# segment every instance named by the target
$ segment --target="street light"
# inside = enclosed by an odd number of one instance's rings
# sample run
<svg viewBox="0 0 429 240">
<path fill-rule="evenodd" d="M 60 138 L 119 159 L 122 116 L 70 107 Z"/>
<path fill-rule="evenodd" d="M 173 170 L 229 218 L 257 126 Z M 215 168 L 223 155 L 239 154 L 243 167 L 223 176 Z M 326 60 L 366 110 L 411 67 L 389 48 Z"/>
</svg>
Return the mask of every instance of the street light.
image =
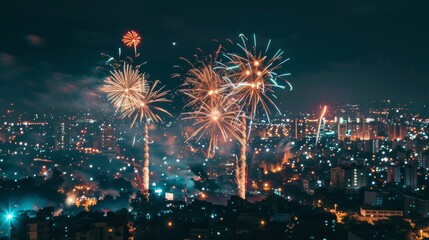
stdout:
<svg viewBox="0 0 429 240">
<path fill-rule="evenodd" d="M 13 212 L 7 212 L 4 217 L 8 223 L 9 227 L 8 225 L 9 230 L 8 228 L 8 234 L 11 239 L 12 229 L 12 224 L 14 219 L 14 215 Z"/>
</svg>

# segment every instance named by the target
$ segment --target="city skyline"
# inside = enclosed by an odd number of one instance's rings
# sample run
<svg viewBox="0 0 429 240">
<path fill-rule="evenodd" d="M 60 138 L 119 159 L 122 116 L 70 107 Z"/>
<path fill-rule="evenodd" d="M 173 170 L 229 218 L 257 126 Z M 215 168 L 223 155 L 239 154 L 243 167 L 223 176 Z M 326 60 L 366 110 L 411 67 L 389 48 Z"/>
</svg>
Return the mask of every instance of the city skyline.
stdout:
<svg viewBox="0 0 429 240">
<path fill-rule="evenodd" d="M 4 1 L 0 3 L 0 28 L 4 34 L 0 40 L 0 240 L 94 240 L 175 239 L 179 240 L 276 239 L 398 239 L 420 240 L 429 239 L 429 61 L 428 1 L 318 1 L 204 2 L 78 1 Z"/>
</svg>

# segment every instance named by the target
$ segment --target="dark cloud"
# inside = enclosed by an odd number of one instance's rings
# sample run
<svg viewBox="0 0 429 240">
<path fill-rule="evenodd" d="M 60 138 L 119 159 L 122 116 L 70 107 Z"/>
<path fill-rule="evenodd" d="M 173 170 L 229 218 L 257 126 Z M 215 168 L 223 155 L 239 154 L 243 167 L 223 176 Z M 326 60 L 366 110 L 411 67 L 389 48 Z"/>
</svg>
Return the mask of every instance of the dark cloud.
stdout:
<svg viewBox="0 0 429 240">
<path fill-rule="evenodd" d="M 3 85 L 0 91 L 2 102 L 27 102 L 45 105 L 54 102 L 60 104 L 72 102 L 85 107 L 99 94 L 96 89 L 103 76 L 94 73 L 96 67 L 102 65 L 101 52 L 115 53 L 121 45 L 120 38 L 129 28 L 139 31 L 143 37 L 141 48 L 142 58 L 149 61 L 143 69 L 150 73 L 152 79 L 159 79 L 171 89 L 177 88 L 181 80 L 169 78 L 175 70 L 171 67 L 179 62 L 180 55 L 189 58 L 196 53 L 196 48 L 209 49 L 213 46 L 212 39 L 224 40 L 230 38 L 237 40 L 239 33 L 256 33 L 262 41 L 273 38 L 272 47 L 284 49 L 291 60 L 284 67 L 293 74 L 289 79 L 294 86 L 294 91 L 290 93 L 281 93 L 285 108 L 299 109 L 303 107 L 318 105 L 320 101 L 349 101 L 366 102 L 373 98 L 396 98 L 403 101 L 414 100 L 422 101 L 426 99 L 429 84 L 427 70 L 429 63 L 429 49 L 426 45 L 429 39 L 428 16 L 425 11 L 429 6 L 427 1 L 383 1 L 264 1 L 256 5 L 250 2 L 238 1 L 231 2 L 217 1 L 209 5 L 194 1 L 166 3 L 131 1 L 121 3 L 110 1 L 74 1 L 70 2 L 54 1 L 5 1 L 1 3 L 0 30 L 8 35 L 0 40 L 0 79 Z"/>
<path fill-rule="evenodd" d="M 102 82 L 102 78 L 96 78 L 93 76 L 60 72 L 56 71 L 56 66 L 50 63 L 35 63 L 26 65 L 16 61 L 14 56 L 7 54 L 0 54 L 0 77 L 3 85 L 0 91 L 2 97 L 4 101 L 11 101 L 21 103 L 33 108 L 41 105 L 58 107 L 65 109 L 88 109 L 96 107 L 103 107 L 101 100 L 104 95 L 99 89 Z"/>
<path fill-rule="evenodd" d="M 26 39 L 28 43 L 28 44 L 39 47 L 40 46 L 42 46 L 44 42 L 43 38 L 40 37 L 36 35 L 28 35 L 27 34 Z"/>
<path fill-rule="evenodd" d="M 379 60 L 365 61 L 356 60 L 351 62 L 340 62 L 328 63 L 322 68 L 318 70 L 305 72 L 297 74 L 292 78 L 295 80 L 295 88 L 302 88 L 306 91 L 292 91 L 282 99 L 289 108 L 294 108 L 293 104 L 304 104 L 307 108 L 309 104 L 315 107 L 322 104 L 345 101 L 354 102 L 362 102 L 362 99 L 390 99 L 398 101 L 414 100 L 421 102 L 425 102 L 429 93 L 429 85 L 424 83 L 429 77 L 429 71 L 417 71 L 411 67 L 399 67 L 393 64 Z M 410 84 L 410 82 L 417 82 L 421 83 L 418 88 L 416 84 Z M 298 99 L 308 99 L 302 102 Z"/>
</svg>

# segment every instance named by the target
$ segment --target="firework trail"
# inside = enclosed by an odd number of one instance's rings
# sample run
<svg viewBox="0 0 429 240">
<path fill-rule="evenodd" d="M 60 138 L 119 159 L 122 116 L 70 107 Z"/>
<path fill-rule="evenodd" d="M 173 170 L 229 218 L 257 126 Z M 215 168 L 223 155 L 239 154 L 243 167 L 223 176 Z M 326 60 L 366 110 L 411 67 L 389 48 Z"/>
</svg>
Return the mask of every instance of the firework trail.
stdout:
<svg viewBox="0 0 429 240">
<path fill-rule="evenodd" d="M 241 198 L 245 199 L 246 175 L 246 166 L 247 136 L 246 131 L 247 119 L 252 123 L 259 109 L 263 110 L 269 122 L 271 113 L 269 107 L 272 106 L 280 113 L 280 111 L 275 102 L 276 98 L 274 94 L 274 88 L 285 89 L 287 84 L 292 91 L 292 87 L 285 77 L 291 75 L 288 73 L 278 73 L 282 68 L 284 63 L 290 58 L 283 58 L 284 51 L 280 49 L 275 52 L 271 57 L 269 54 L 269 50 L 271 43 L 270 39 L 265 48 L 259 49 L 257 46 L 256 36 L 253 34 L 253 43 L 242 34 L 240 34 L 241 43 L 237 43 L 240 52 L 235 53 L 226 53 L 222 55 L 226 58 L 226 63 L 217 62 L 218 68 L 223 69 L 226 73 L 224 77 L 227 81 L 232 90 L 230 96 L 235 98 L 242 111 L 246 114 L 247 118 L 242 116 L 241 121 L 241 144 L 240 157 L 236 179 L 238 186 L 238 193 Z M 249 127 L 249 134 L 251 129 L 251 124 Z"/>
<path fill-rule="evenodd" d="M 166 96 L 170 91 L 164 91 L 164 86 L 160 88 L 156 88 L 160 81 L 156 80 L 146 91 L 122 106 L 122 113 L 123 117 L 129 117 L 133 118 L 131 126 L 133 126 L 136 121 L 142 122 L 146 120 L 156 123 L 158 122 L 162 122 L 162 119 L 158 113 L 161 112 L 171 116 L 169 112 L 157 104 L 164 102 L 171 102 L 171 100 L 167 99 Z"/>
<path fill-rule="evenodd" d="M 107 69 L 112 70 L 117 70 L 119 71 L 126 62 L 129 65 L 133 66 L 133 68 L 137 70 L 143 65 L 147 63 L 148 62 L 137 63 L 137 57 L 141 55 L 137 52 L 137 46 L 140 44 L 141 38 L 136 31 L 128 31 L 123 37 L 122 41 L 126 46 L 130 47 L 134 47 L 134 53 L 135 53 L 134 57 L 126 56 L 122 56 L 122 50 L 119 46 L 118 50 L 118 54 L 117 57 L 107 53 L 101 53 L 101 57 L 107 60 L 105 62 L 105 68 L 107 65 Z M 102 69 L 104 67 L 98 67 Z"/>
<path fill-rule="evenodd" d="M 244 116 L 242 117 L 241 126 L 241 132 L 240 130 L 241 135 L 239 139 L 241 140 L 240 157 L 239 161 L 237 165 L 236 175 L 236 179 L 238 191 L 238 196 L 239 196 L 243 199 L 245 199 L 246 193 L 246 157 L 247 145 L 246 124 L 246 117 Z"/>
<path fill-rule="evenodd" d="M 135 57 L 137 57 L 137 46 L 140 42 L 141 41 L 141 37 L 139 36 L 137 32 L 133 31 L 128 31 L 123 37 L 122 41 L 126 46 L 130 47 L 134 47 Z"/>
<path fill-rule="evenodd" d="M 171 116 L 169 112 L 157 104 L 164 102 L 171 102 L 165 97 L 169 91 L 164 91 L 163 87 L 157 88 L 159 81 L 155 81 L 151 86 L 147 80 L 147 75 L 139 71 L 140 66 L 144 63 L 138 65 L 134 64 L 134 59 L 126 56 L 125 60 L 121 60 L 121 50 L 119 47 L 119 61 L 106 54 L 102 55 L 109 58 L 106 63 L 114 69 L 110 72 L 110 76 L 105 80 L 104 91 L 107 93 L 109 101 L 115 106 L 116 111 L 120 111 L 123 118 L 132 118 L 131 128 L 137 121 L 144 122 L 144 157 L 142 170 L 143 174 L 142 178 L 136 173 L 139 184 L 142 188 L 143 195 L 148 199 L 149 187 L 149 131 L 148 124 L 153 123 L 161 122 L 163 118 L 157 113 L 161 112 Z M 129 31 L 123 37 L 122 42 L 129 47 L 134 47 L 135 59 L 140 55 L 137 52 L 137 45 L 141 42 L 141 37 L 134 31 Z M 120 68 L 123 64 L 123 69 Z"/>
<path fill-rule="evenodd" d="M 274 101 L 276 98 L 274 94 L 274 88 L 285 89 L 287 84 L 292 91 L 292 87 L 285 77 L 291 75 L 288 73 L 277 73 L 290 58 L 283 59 L 284 50 L 279 49 L 271 58 L 268 54 L 271 41 L 270 39 L 264 51 L 257 48 L 255 35 L 253 35 L 253 46 L 249 46 L 249 40 L 241 33 L 240 38 L 242 42 L 237 44 L 240 52 L 236 53 L 224 53 L 223 55 L 226 59 L 226 63 L 217 62 L 218 67 L 225 70 L 227 76 L 224 77 L 232 88 L 232 93 L 244 110 L 248 115 L 250 119 L 254 119 L 258 111 L 259 106 L 265 113 L 269 122 L 271 113 L 269 105 L 273 106 L 280 114 L 280 111 Z"/>
<path fill-rule="evenodd" d="M 143 174 L 142 181 L 143 183 L 144 195 L 148 197 L 149 183 L 149 123 L 151 122 L 155 123 L 162 122 L 162 119 L 158 112 L 166 114 L 170 116 L 172 115 L 169 112 L 157 104 L 165 102 L 172 102 L 165 97 L 169 91 L 164 91 L 162 87 L 158 89 L 157 88 L 159 81 L 155 81 L 145 94 L 138 97 L 134 99 L 127 104 L 123 106 L 122 115 L 125 119 L 129 117 L 133 119 L 131 124 L 131 128 L 135 123 L 137 121 L 144 122 L 144 152 L 143 169 L 142 167 Z"/>
<path fill-rule="evenodd" d="M 183 113 L 183 119 L 194 121 L 193 125 L 196 129 L 187 140 L 194 138 L 198 141 L 204 136 L 208 136 L 209 142 L 207 152 L 207 157 L 213 157 L 217 148 L 219 140 L 226 141 L 229 136 L 239 140 L 239 130 L 240 122 L 237 118 L 241 112 L 239 106 L 234 101 L 234 99 L 226 96 L 229 88 L 222 76 L 223 69 L 215 69 L 216 60 L 222 47 L 220 45 L 214 53 L 202 59 L 195 57 L 196 61 L 194 63 L 186 59 L 182 58 L 187 64 L 189 68 L 184 76 L 176 75 L 184 78 L 184 83 L 180 91 L 189 97 L 189 101 L 185 105 L 193 110 Z"/>
<path fill-rule="evenodd" d="M 123 70 L 115 70 L 110 72 L 111 75 L 105 81 L 104 90 L 107 94 L 109 100 L 113 105 L 116 109 L 116 111 L 122 111 L 122 116 L 124 114 L 123 110 L 128 110 L 128 106 L 132 105 L 142 97 L 147 91 L 146 87 L 147 83 L 144 74 L 139 73 L 138 70 L 133 69 L 132 66 L 126 63 L 123 63 Z M 144 189 L 138 172 L 136 172 L 137 177 L 139 185 L 144 192 Z"/>
<path fill-rule="evenodd" d="M 327 106 L 325 105 L 323 109 L 320 117 L 319 120 L 317 132 L 315 143 L 315 147 L 316 149 L 317 145 L 319 138 L 320 131 L 321 125 L 322 120 L 327 110 Z"/>
</svg>

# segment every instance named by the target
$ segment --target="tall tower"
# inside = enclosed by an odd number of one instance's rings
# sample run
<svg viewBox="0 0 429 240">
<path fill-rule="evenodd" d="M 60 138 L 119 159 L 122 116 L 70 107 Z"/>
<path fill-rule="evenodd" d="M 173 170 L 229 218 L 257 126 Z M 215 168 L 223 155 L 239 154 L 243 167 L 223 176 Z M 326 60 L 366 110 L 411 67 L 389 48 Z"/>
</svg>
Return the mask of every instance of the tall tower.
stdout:
<svg viewBox="0 0 429 240">
<path fill-rule="evenodd" d="M 55 128 L 55 150 L 64 150 L 69 148 L 70 144 L 70 131 L 68 124 L 64 122 L 60 122 Z"/>
<path fill-rule="evenodd" d="M 294 135 L 295 139 L 302 139 L 306 137 L 306 121 L 301 119 L 295 118 L 294 123 Z"/>
<path fill-rule="evenodd" d="M 114 152 L 116 149 L 116 139 L 115 128 L 113 128 L 111 124 L 103 123 L 101 127 L 101 146 L 103 151 L 106 152 Z"/>
<path fill-rule="evenodd" d="M 404 124 L 398 123 L 393 123 L 387 126 L 388 133 L 388 137 L 390 141 L 391 141 L 398 139 L 402 140 L 401 139 L 406 136 L 406 127 Z"/>
</svg>

